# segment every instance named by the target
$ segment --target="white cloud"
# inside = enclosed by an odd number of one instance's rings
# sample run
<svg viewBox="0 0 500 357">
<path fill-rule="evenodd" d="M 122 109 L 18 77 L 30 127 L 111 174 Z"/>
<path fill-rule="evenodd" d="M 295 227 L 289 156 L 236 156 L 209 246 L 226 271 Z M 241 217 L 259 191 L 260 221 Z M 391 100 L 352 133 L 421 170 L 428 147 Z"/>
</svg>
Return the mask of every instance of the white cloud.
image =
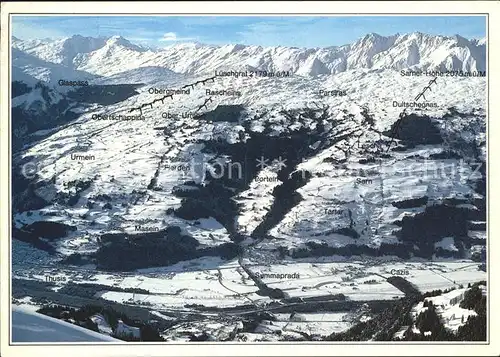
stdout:
<svg viewBox="0 0 500 357">
<path fill-rule="evenodd" d="M 167 32 L 169 33 L 165 33 L 161 39 L 159 41 L 172 42 L 179 41 L 183 41 L 192 40 L 195 38 L 187 37 L 177 37 L 177 34 L 173 32 Z"/>
</svg>

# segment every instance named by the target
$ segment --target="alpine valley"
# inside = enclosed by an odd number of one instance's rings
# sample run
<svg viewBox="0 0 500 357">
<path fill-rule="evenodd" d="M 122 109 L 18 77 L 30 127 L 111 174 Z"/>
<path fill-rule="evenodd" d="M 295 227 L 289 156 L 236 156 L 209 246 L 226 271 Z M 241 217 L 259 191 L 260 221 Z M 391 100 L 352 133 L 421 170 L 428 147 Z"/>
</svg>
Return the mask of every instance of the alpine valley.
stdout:
<svg viewBox="0 0 500 357">
<path fill-rule="evenodd" d="M 268 47 L 231 44 L 218 46 L 187 42 L 158 49 L 137 45 L 120 36 L 93 38 L 76 35 L 62 40 L 12 40 L 11 62 L 12 234 L 12 292 L 14 304 L 34 306 L 43 313 L 121 339 L 147 341 L 252 341 L 486 340 L 486 319 L 487 233 L 486 40 L 412 33 L 387 36 L 369 34 L 349 45 L 321 48 Z"/>
</svg>

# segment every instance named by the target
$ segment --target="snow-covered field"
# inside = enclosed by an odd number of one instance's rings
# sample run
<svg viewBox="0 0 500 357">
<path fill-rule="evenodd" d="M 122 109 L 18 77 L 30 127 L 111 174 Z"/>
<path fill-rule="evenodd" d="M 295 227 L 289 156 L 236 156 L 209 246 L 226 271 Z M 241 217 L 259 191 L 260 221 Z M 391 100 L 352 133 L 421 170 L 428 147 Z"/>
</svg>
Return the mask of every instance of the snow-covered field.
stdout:
<svg viewBox="0 0 500 357">
<path fill-rule="evenodd" d="M 389 299 L 403 296 L 402 292 L 385 280 L 392 276 L 397 276 L 398 271 L 407 271 L 409 275 L 400 275 L 413 284 L 422 292 L 448 288 L 486 279 L 486 273 L 478 269 L 479 264 L 471 262 L 427 262 L 419 263 L 415 262 L 393 263 L 376 262 L 368 260 L 367 262 L 331 263 L 292 263 L 288 265 L 275 265 L 263 267 L 256 267 L 252 269 L 261 274 L 299 274 L 300 278 L 296 279 L 264 278 L 263 280 L 270 286 L 285 290 L 288 295 L 299 297 L 342 293 L 354 300 L 366 300 Z"/>
<path fill-rule="evenodd" d="M 273 325 L 283 329 L 283 331 L 297 331 L 304 332 L 310 335 L 316 335 L 318 334 L 324 336 L 329 335 L 334 332 L 336 333 L 344 331 L 352 327 L 354 320 L 353 322 L 352 314 L 344 313 L 334 313 L 327 312 L 323 313 L 304 313 L 289 315 L 291 314 L 277 314 L 278 321 L 274 321 Z"/>
<path fill-rule="evenodd" d="M 64 277 L 66 281 L 55 283 L 62 287 L 66 282 L 81 283 L 92 283 L 123 288 L 137 288 L 148 290 L 149 294 L 109 291 L 104 288 L 96 296 L 112 301 L 128 304 L 150 304 L 152 308 L 160 310 L 185 309 L 188 304 L 203 305 L 207 307 L 230 307 L 253 304 L 257 306 L 261 306 L 272 301 L 267 297 L 256 294 L 258 288 L 250 277 L 238 264 L 237 260 L 226 262 L 216 258 L 203 258 L 196 261 L 178 263 L 170 267 L 145 269 L 128 273 L 102 273 L 89 271 L 85 272 L 51 269 L 44 273 L 39 268 L 36 273 L 25 270 L 18 277 L 44 281 L 47 273 L 54 277 Z M 358 261 L 354 260 L 347 262 L 315 263 L 303 263 L 293 262 L 268 265 L 248 264 L 252 272 L 271 288 L 280 288 L 289 297 L 304 298 L 318 296 L 328 297 L 337 294 L 344 294 L 348 300 L 360 301 L 389 300 L 403 297 L 404 293 L 394 286 L 387 282 L 387 278 L 405 272 L 402 276 L 422 292 L 442 289 L 455 288 L 486 279 L 486 272 L 479 270 L 479 263 L 469 262 L 389 262 L 369 260 Z"/>
</svg>

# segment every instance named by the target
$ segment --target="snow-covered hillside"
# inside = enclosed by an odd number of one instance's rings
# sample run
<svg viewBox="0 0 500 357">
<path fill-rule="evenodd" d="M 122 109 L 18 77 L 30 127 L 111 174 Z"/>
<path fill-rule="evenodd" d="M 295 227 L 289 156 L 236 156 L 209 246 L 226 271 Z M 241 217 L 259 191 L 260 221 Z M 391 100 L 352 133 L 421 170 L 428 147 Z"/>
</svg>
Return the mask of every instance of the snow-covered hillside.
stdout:
<svg viewBox="0 0 500 357">
<path fill-rule="evenodd" d="M 47 61 L 31 55 L 16 48 L 12 48 L 12 64 L 13 72 L 12 81 L 26 81 L 27 77 L 25 76 L 29 76 L 50 85 L 57 86 L 57 82 L 62 79 L 65 80 L 88 80 L 96 78 L 98 76 L 82 71 L 76 70 L 71 67 Z M 31 78 L 28 80 L 28 84 L 32 84 L 33 80 Z M 64 91 L 64 87 L 58 89 Z"/>
<path fill-rule="evenodd" d="M 164 81 L 175 79 L 183 79 L 184 75 L 176 73 L 164 67 L 153 66 L 151 67 L 140 67 L 125 71 L 112 75 L 100 78 L 90 81 L 92 85 L 115 84 L 121 84 L 125 83 L 132 84 L 147 84 L 149 83 L 154 84 L 160 79 Z"/>
<path fill-rule="evenodd" d="M 73 59 L 80 54 L 94 51 L 102 47 L 106 44 L 106 38 L 100 38 L 84 37 L 79 35 L 75 35 L 65 39 L 52 41 L 50 40 L 32 40 L 24 41 L 14 37 L 12 44 L 15 48 L 49 62 L 61 64 L 68 66 L 73 66 Z"/>
<path fill-rule="evenodd" d="M 472 176 L 474 168 L 464 164 L 458 156 L 442 161 L 431 158 L 451 148 L 430 141 L 386 155 L 381 161 L 369 161 L 383 152 L 377 149 L 380 139 L 386 149 L 390 138 L 381 134 L 396 121 L 401 109 L 393 106 L 393 101 L 411 98 L 428 82 L 428 78 L 410 79 L 388 69 L 349 71 L 323 80 L 295 77 L 278 79 L 264 78 L 220 78 L 214 83 L 192 89 L 189 95 L 181 94 L 142 109 L 143 120 L 95 120 L 98 114 L 130 115 L 130 110 L 155 99 L 149 92 L 150 84 L 139 89 L 140 94 L 122 102 L 82 114 L 74 124 L 55 133 L 21 155 L 36 161 L 40 183 L 34 192 L 49 204 L 38 211 L 19 213 L 14 220 L 19 228 L 38 219 L 62 222 L 79 228 L 67 240 L 88 239 L 102 232 L 133 232 L 137 225 L 146 225 L 160 230 L 176 225 L 207 246 L 228 242 L 228 223 L 216 218 L 218 223 L 191 225 L 178 215 L 164 215 L 167 210 L 181 210 L 182 200 L 172 192 L 189 188 L 183 184 L 192 176 L 190 168 L 202 148 L 214 140 L 221 140 L 227 147 L 201 154 L 209 165 L 213 165 L 225 155 L 237 161 L 239 153 L 230 148 L 242 141 L 256 156 L 246 163 L 256 168 L 259 156 L 289 157 L 285 147 L 268 153 L 256 143 L 268 144 L 294 134 L 307 153 L 293 170 L 307 170 L 312 176 L 306 184 L 296 189 L 302 198 L 268 228 L 273 240 L 261 243 L 263 249 L 285 244 L 287 248 L 302 248 L 313 243 L 336 247 L 354 244 L 378 248 L 382 243 L 397 244 L 397 220 L 424 213 L 426 207 L 442 203 L 443 199 L 468 200 L 477 196 L 472 185 L 462 179 Z M 439 133 L 455 141 L 455 131 L 461 130 L 460 121 L 454 120 L 449 108 L 480 119 L 484 112 L 484 78 L 456 78 L 439 79 L 430 98 L 437 106 L 414 114 L 432 117 Z M 273 166 L 261 173 L 262 178 L 249 176 L 248 188 L 233 196 L 242 208 L 234 212 L 239 233 L 248 235 L 260 232 L 267 223 L 273 203 L 280 199 L 273 194 L 274 185 L 284 186 L 286 177 L 276 176 L 273 182 L 266 182 L 281 169 Z M 206 96 L 206 88 L 237 88 L 242 94 L 238 97 L 214 96 L 208 111 L 224 105 L 243 105 L 244 109 L 238 122 L 212 121 L 191 116 Z M 322 88 L 342 88 L 348 95 L 320 98 L 317 93 Z M 178 87 L 182 81 L 180 77 L 153 84 L 159 88 Z M 396 203 L 426 197 L 425 203 L 405 208 L 395 207 Z M 326 117 L 316 119 L 308 113 L 320 103 L 324 108 Z M 463 176 L 442 177 L 441 170 L 460 169 Z M 476 140 L 484 140 L 484 126 L 479 125 Z M 373 125 L 366 124 L 365 110 L 374 119 Z M 88 160 L 77 160 L 74 155 L 90 155 Z M 478 159 L 485 160 L 485 148 L 483 144 Z M 178 113 L 174 119 L 165 118 L 164 113 Z M 421 165 L 426 165 L 429 175 L 421 174 Z M 354 225 L 353 230 L 335 230 Z M 319 136 L 308 144 L 315 134 Z M 195 82 L 198 77 L 185 82 Z"/>
<path fill-rule="evenodd" d="M 121 341 L 107 335 L 95 332 L 91 330 L 35 312 L 32 308 L 24 306 L 13 306 L 12 311 L 12 343 L 31 343 L 42 342 L 46 343 L 63 342 L 119 342 Z"/>
</svg>

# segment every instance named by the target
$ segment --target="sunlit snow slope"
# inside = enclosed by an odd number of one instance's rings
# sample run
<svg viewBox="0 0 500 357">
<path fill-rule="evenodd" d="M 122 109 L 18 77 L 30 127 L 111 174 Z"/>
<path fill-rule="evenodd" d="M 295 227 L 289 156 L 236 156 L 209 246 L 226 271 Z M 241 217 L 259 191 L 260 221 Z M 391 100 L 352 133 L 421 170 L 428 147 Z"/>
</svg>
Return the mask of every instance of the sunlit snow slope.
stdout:
<svg viewBox="0 0 500 357">
<path fill-rule="evenodd" d="M 98 333 L 88 329 L 35 312 L 31 309 L 19 306 L 13 306 L 12 313 L 12 342 L 17 343 L 30 342 L 28 343 L 45 342 L 118 342 L 121 341 L 103 334 Z"/>
</svg>

